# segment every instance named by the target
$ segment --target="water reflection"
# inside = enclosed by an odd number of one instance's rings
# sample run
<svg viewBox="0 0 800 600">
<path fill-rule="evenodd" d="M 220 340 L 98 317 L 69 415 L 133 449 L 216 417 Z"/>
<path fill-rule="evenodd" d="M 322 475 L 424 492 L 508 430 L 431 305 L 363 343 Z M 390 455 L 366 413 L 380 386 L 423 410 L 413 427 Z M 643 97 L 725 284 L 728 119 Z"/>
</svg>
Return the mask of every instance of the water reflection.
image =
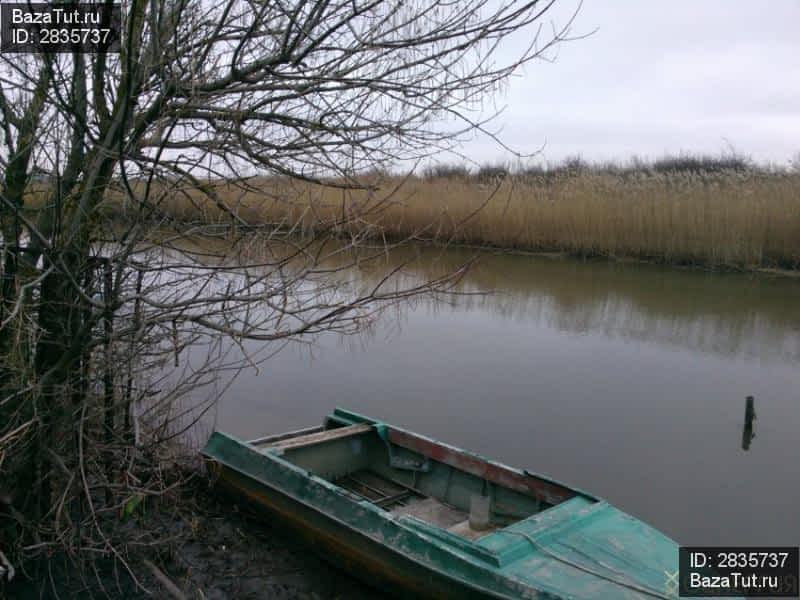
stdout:
<svg viewBox="0 0 800 600">
<path fill-rule="evenodd" d="M 450 299 L 449 303 L 431 303 L 431 310 L 446 310 L 449 305 L 458 310 L 487 311 L 511 319 L 534 322 L 560 331 L 578 334 L 600 334 L 608 338 L 647 342 L 726 357 L 741 357 L 765 361 L 800 362 L 800 280 L 683 270 L 650 265 L 589 262 L 484 253 L 460 285 L 460 291 L 494 290 L 490 295 L 474 294 Z M 408 260 L 406 274 L 419 278 L 438 276 L 465 263 L 475 254 L 468 250 L 418 247 L 388 254 L 381 265 L 373 263 L 360 271 L 364 281 L 370 283 L 387 268 Z"/>
<path fill-rule="evenodd" d="M 713 273 L 639 264 L 568 260 L 502 253 L 478 252 L 468 249 L 407 246 L 382 253 L 379 248 L 338 248 L 329 242 L 318 268 L 325 277 L 325 287 L 335 280 L 346 295 L 364 293 L 380 282 L 385 293 L 442 277 L 474 261 L 473 266 L 453 289 L 461 295 L 435 295 L 418 300 L 431 314 L 450 310 L 494 315 L 578 335 L 601 335 L 606 338 L 650 343 L 724 357 L 754 359 L 763 362 L 795 363 L 800 361 L 800 279 Z M 391 318 L 383 318 L 384 329 L 394 320 L 401 327 L 404 314 L 419 307 L 413 301 L 404 303 Z M 307 288 L 321 285 L 311 277 L 299 281 Z M 270 259 L 277 260 L 276 254 L 290 250 L 269 247 Z M 263 269 L 241 268 L 252 276 L 263 276 Z M 383 280 L 388 271 L 398 269 L 388 281 Z M 248 252 L 248 262 L 253 261 L 252 248 Z"/>
</svg>

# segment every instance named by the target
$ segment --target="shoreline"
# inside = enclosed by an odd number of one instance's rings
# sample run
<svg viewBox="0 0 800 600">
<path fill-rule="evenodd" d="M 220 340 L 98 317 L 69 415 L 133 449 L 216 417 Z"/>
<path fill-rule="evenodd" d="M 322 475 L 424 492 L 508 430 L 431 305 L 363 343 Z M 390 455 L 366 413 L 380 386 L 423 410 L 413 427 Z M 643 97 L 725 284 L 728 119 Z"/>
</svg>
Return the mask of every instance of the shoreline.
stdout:
<svg viewBox="0 0 800 600">
<path fill-rule="evenodd" d="M 555 248 L 546 250 L 527 249 L 523 247 L 503 246 L 490 243 L 476 243 L 452 241 L 443 241 L 433 238 L 417 236 L 403 236 L 387 233 L 380 236 L 370 236 L 358 245 L 363 248 L 378 249 L 387 246 L 391 249 L 409 245 L 416 245 L 441 249 L 467 249 L 495 255 L 508 255 L 525 256 L 555 260 L 573 260 L 598 263 L 648 265 L 680 270 L 696 271 L 719 274 L 755 275 L 772 278 L 800 279 L 800 264 L 797 269 L 765 266 L 745 266 L 722 262 L 716 263 L 705 261 L 671 261 L 664 257 L 654 256 L 646 258 L 622 254 L 618 255 L 599 252 L 588 252 L 564 250 Z M 217 237 L 221 234 L 227 235 L 232 229 L 240 232 L 246 229 L 238 225 L 234 227 L 227 223 L 209 222 L 207 223 L 184 223 L 188 227 L 197 228 L 197 234 Z M 276 229 L 271 225 L 252 225 L 245 230 L 257 234 L 265 230 L 274 235 Z M 318 232 L 321 240 L 327 236 L 331 239 L 349 239 L 345 234 L 339 235 L 329 231 Z M 369 241 L 380 239 L 385 240 L 385 245 L 372 245 Z M 307 231 L 304 235 L 312 237 L 318 233 Z M 290 228 L 285 233 L 291 234 Z"/>
<path fill-rule="evenodd" d="M 326 562 L 308 547 L 294 540 L 278 525 L 270 523 L 247 507 L 214 492 L 205 476 L 199 476 L 175 498 L 157 505 L 135 518 L 128 526 L 128 549 L 138 545 L 136 541 L 157 532 L 163 539 L 133 551 L 127 559 L 136 577 L 147 590 L 138 589 L 122 568 L 112 566 L 112 558 L 105 558 L 95 563 L 97 577 L 82 582 L 63 573 L 59 576 L 59 567 L 49 574 L 50 563 L 39 565 L 45 573 L 35 580 L 24 580 L 20 569 L 14 581 L 1 591 L 12 597 L 49 597 L 54 591 L 63 598 L 104 597 L 103 593 L 135 600 L 157 597 L 183 600 L 296 599 L 332 600 L 339 599 L 368 600 L 381 597 L 379 593 Z"/>
<path fill-rule="evenodd" d="M 628 264 L 648 266 L 656 266 L 671 269 L 719 274 L 753 275 L 771 278 L 800 279 L 800 269 L 785 269 L 777 267 L 745 267 L 723 263 L 716 264 L 710 263 L 688 263 L 672 262 L 655 258 L 638 258 L 633 256 L 619 255 L 608 255 L 600 253 L 588 254 L 563 250 L 533 250 L 484 244 L 450 242 L 446 243 L 437 240 L 416 238 L 407 242 L 442 249 L 450 248 L 459 249 L 468 249 L 495 255 L 503 255 L 524 256 L 554 260 L 570 260 L 614 264 Z"/>
</svg>

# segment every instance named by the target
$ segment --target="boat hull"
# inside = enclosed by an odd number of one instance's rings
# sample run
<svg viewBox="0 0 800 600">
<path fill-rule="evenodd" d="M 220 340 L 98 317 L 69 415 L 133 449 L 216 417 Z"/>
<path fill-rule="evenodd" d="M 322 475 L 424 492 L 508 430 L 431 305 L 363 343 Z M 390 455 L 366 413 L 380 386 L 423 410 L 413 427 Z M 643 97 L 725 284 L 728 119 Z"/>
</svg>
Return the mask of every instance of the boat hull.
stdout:
<svg viewBox="0 0 800 600">
<path fill-rule="evenodd" d="M 557 598 L 574 600 L 615 598 L 630 600 L 674 597 L 666 587 L 665 574 L 677 570 L 678 545 L 662 533 L 600 499 L 546 477 L 507 466 L 429 438 L 337 408 L 323 426 L 244 442 L 221 432 L 214 432 L 203 451 L 219 487 L 239 500 L 251 504 L 281 527 L 287 527 L 321 556 L 389 596 L 421 598 Z M 490 523 L 472 528 L 473 516 L 480 517 L 480 499 L 490 507 Z"/>
<path fill-rule="evenodd" d="M 512 598 L 484 589 L 480 590 L 441 574 L 378 542 L 347 525 L 297 500 L 279 489 L 273 488 L 218 463 L 210 463 L 219 491 L 239 500 L 243 499 L 263 517 L 270 519 L 270 523 L 295 535 L 324 560 L 353 575 L 369 586 L 379 590 L 381 594 L 399 598 L 462 599 L 495 598 Z M 539 594 L 531 597 L 544 598 L 557 598 L 557 596 Z"/>
</svg>

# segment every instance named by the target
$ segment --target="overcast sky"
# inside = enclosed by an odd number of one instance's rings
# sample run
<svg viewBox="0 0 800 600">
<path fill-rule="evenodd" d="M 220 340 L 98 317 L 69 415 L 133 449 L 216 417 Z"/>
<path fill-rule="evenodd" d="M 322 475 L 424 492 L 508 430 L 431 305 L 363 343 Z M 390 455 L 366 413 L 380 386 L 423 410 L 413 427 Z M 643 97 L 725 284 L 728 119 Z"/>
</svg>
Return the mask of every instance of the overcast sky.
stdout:
<svg viewBox="0 0 800 600">
<path fill-rule="evenodd" d="M 533 62 L 514 80 L 497 102 L 508 107 L 494 125 L 503 127 L 502 139 L 519 151 L 532 152 L 545 142 L 544 159 L 553 161 L 576 153 L 593 160 L 627 158 L 634 154 L 652 157 L 683 151 L 716 153 L 731 147 L 762 162 L 786 163 L 800 148 L 800 0 L 660 0 L 586 0 L 573 26 L 573 34 L 598 30 L 587 39 L 561 45 L 555 63 Z M 475 140 L 464 146 L 464 153 L 479 161 L 509 158 L 489 140 Z M 550 15 L 558 24 L 576 5 L 575 0 L 560 0 L 559 10 Z"/>
</svg>

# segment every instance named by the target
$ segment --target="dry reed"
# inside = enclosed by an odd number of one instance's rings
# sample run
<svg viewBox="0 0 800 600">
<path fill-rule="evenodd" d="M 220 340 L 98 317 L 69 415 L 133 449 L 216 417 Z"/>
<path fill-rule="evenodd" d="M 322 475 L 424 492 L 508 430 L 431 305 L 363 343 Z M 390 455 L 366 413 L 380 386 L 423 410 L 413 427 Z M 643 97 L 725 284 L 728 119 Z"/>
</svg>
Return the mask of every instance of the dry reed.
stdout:
<svg viewBox="0 0 800 600">
<path fill-rule="evenodd" d="M 248 182 L 257 190 L 244 191 L 232 183 L 214 183 L 215 192 L 245 221 L 252 223 L 278 223 L 304 231 L 328 226 L 396 238 L 404 237 L 537 251 L 556 251 L 585 256 L 628 257 L 675 264 L 692 264 L 746 268 L 800 268 L 800 174 L 729 171 L 722 173 L 662 173 L 616 174 L 585 172 L 575 175 L 518 177 L 512 176 L 486 184 L 467 177 L 385 179 L 377 189 L 346 191 L 324 186 L 273 179 Z M 193 192 L 169 195 L 163 203 L 162 209 L 181 220 L 219 221 L 229 219 L 212 201 Z"/>
</svg>

